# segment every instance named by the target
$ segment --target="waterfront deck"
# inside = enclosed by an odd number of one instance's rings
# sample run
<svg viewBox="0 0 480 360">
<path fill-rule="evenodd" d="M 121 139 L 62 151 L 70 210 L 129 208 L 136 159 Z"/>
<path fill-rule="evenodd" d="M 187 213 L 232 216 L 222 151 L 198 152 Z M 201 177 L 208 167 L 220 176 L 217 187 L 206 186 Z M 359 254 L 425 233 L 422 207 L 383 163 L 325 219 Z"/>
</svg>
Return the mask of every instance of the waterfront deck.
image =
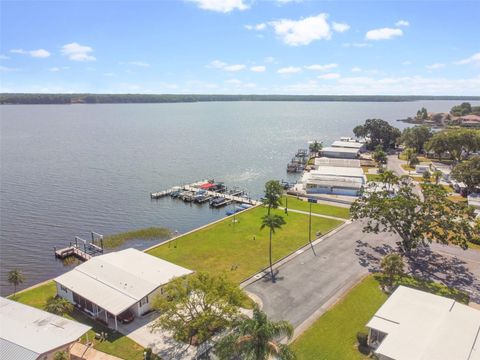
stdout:
<svg viewBox="0 0 480 360">
<path fill-rule="evenodd" d="M 92 258 L 92 255 L 86 252 L 75 246 L 71 246 L 61 249 L 55 249 L 55 257 L 59 258 L 60 259 L 64 259 L 73 256 L 81 260 L 82 261 L 86 261 Z"/>
</svg>

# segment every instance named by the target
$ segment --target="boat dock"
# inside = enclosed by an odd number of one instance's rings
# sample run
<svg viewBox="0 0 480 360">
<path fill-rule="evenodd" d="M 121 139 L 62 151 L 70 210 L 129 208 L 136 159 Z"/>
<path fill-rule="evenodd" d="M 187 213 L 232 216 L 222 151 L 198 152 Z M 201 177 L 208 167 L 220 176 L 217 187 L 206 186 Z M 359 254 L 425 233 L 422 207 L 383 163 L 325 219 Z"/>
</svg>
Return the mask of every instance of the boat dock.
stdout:
<svg viewBox="0 0 480 360">
<path fill-rule="evenodd" d="M 244 191 L 236 188 L 229 190 L 227 188 L 223 183 L 216 183 L 212 180 L 204 180 L 189 184 L 176 186 L 166 190 L 151 193 L 150 196 L 153 199 L 159 199 L 168 195 L 174 198 L 178 198 L 186 202 L 194 202 L 200 204 L 208 202 L 210 206 L 215 208 L 225 206 L 234 202 L 239 204 L 256 205 L 262 204 L 261 202 L 250 198 L 246 196 Z"/>
<path fill-rule="evenodd" d="M 58 249 L 55 246 L 54 251 L 55 257 L 62 260 L 72 256 L 77 258 L 82 261 L 86 261 L 97 255 L 103 254 L 104 251 L 103 246 L 103 235 L 99 234 L 95 232 L 91 231 L 91 239 L 92 240 L 88 241 L 76 236 L 74 243 L 71 242 L 69 246 L 64 248 Z M 99 245 L 95 244 L 99 242 Z"/>
</svg>

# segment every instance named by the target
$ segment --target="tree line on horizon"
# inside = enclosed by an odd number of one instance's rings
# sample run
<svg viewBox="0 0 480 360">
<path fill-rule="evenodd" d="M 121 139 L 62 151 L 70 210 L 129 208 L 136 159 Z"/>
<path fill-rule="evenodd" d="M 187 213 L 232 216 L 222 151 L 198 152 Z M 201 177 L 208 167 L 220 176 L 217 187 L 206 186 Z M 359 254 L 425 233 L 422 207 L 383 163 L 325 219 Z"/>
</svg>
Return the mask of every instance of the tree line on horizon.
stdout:
<svg viewBox="0 0 480 360">
<path fill-rule="evenodd" d="M 73 94 L 19 93 L 2 93 L 0 96 L 0 104 L 102 104 L 125 103 L 165 103 L 188 102 L 231 101 L 342 101 L 365 102 L 402 102 L 424 100 L 480 100 L 480 96 L 405 96 L 383 95 L 274 95 L 236 95 L 214 94 L 87 94 Z"/>
</svg>

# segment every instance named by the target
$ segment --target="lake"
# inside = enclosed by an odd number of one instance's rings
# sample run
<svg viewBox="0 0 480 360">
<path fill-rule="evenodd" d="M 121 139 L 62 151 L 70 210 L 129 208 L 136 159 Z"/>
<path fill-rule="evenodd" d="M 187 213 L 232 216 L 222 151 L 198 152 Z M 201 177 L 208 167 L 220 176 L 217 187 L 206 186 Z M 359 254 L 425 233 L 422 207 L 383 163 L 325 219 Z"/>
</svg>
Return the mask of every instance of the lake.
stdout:
<svg viewBox="0 0 480 360">
<path fill-rule="evenodd" d="M 423 105 L 430 111 L 447 111 L 460 101 L 420 101 L 416 102 L 221 102 L 199 103 L 86 105 L 0 105 L 0 292 L 3 296 L 13 290 L 6 281 L 6 272 L 14 268 L 22 269 L 26 277 L 24 287 L 55 276 L 71 268 L 54 259 L 53 248 L 67 246 L 77 235 L 87 239 L 91 230 L 104 234 L 109 234 L 151 226 L 167 227 L 181 233 L 225 216 L 225 209 L 213 210 L 206 206 L 191 205 L 168 198 L 152 202 L 149 193 L 196 180 L 210 178 L 243 188 L 254 198 L 260 197 L 264 182 L 270 179 L 296 180 L 285 172 L 286 165 L 298 148 L 307 148 L 307 140 L 318 139 L 328 145 L 339 137 L 353 135 L 351 129 L 368 118 L 381 118 L 402 129 L 407 125 L 394 120 L 413 115 Z M 134 241 L 128 244 L 143 249 L 154 243 Z"/>
</svg>

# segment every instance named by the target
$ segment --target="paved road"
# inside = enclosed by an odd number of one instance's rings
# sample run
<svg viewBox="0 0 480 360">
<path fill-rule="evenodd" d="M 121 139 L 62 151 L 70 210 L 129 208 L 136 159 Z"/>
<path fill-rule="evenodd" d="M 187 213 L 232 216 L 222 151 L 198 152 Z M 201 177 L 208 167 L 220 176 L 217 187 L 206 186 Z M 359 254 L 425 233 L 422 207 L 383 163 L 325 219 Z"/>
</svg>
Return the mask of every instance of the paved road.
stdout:
<svg viewBox="0 0 480 360">
<path fill-rule="evenodd" d="M 401 167 L 402 164 L 406 164 L 406 161 L 400 160 L 397 155 L 389 155 L 388 157 L 387 166 L 386 164 L 387 169 L 392 171 L 398 176 L 409 175 L 409 172 L 405 170 Z M 422 199 L 423 199 L 423 194 L 419 185 L 419 184 L 415 183 L 414 192 L 415 193 Z"/>
<path fill-rule="evenodd" d="M 297 328 L 306 327 L 316 315 L 319 315 L 363 276 L 369 272 L 377 270 L 381 258 L 395 247 L 396 236 L 384 233 L 376 235 L 362 233 L 362 223 L 354 222 L 316 245 L 315 249 L 317 256 L 314 256 L 311 250 L 307 250 L 276 269 L 276 283 L 272 282 L 268 276 L 249 285 L 244 289 L 259 297 L 263 303 L 263 308 L 274 320 L 287 319 Z M 410 266 L 415 275 L 430 278 L 469 292 L 475 301 L 480 301 L 480 260 L 480 252 L 472 250 L 464 251 L 458 248 L 433 244 L 432 249 L 420 252 L 416 257 L 415 265 Z"/>
<path fill-rule="evenodd" d="M 358 241 L 380 244 L 386 235 L 374 235 L 361 233 L 362 227 L 360 223 L 353 223 L 344 227 L 338 232 L 315 246 L 316 257 L 311 250 L 306 250 L 301 254 L 277 269 L 276 282 L 272 283 L 270 278 L 266 277 L 246 287 L 246 290 L 255 294 L 262 300 L 264 309 L 274 320 L 285 319 L 291 322 L 295 327 L 299 325 L 340 290 L 350 286 L 367 273 L 368 269 L 359 263 L 355 250 Z"/>
</svg>

